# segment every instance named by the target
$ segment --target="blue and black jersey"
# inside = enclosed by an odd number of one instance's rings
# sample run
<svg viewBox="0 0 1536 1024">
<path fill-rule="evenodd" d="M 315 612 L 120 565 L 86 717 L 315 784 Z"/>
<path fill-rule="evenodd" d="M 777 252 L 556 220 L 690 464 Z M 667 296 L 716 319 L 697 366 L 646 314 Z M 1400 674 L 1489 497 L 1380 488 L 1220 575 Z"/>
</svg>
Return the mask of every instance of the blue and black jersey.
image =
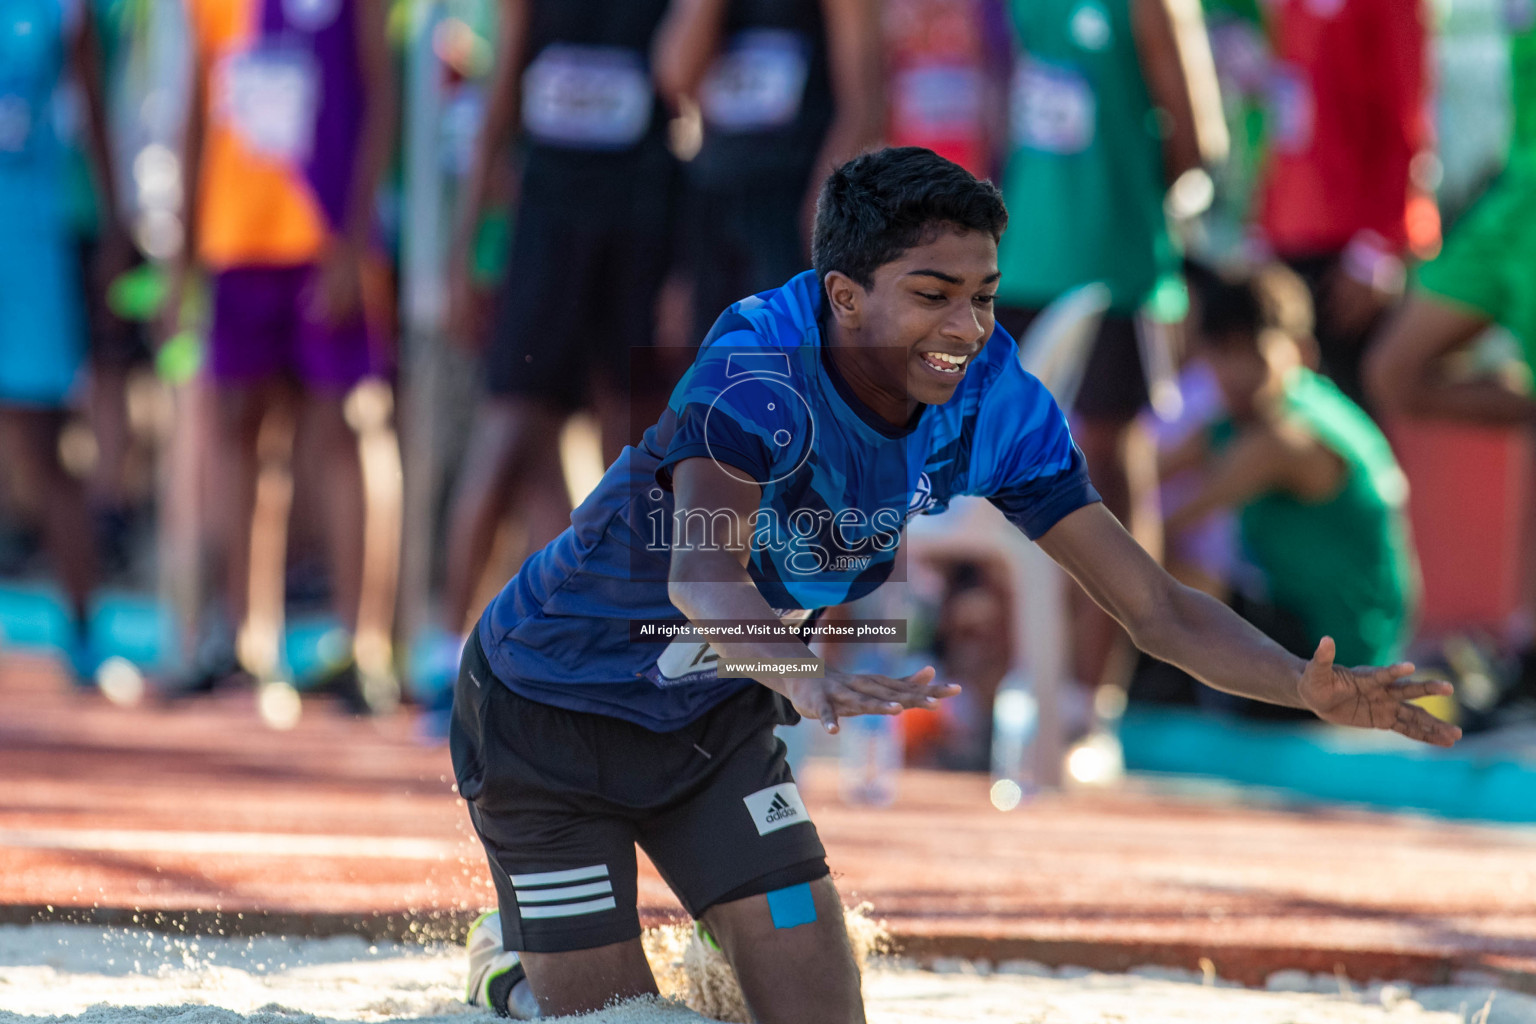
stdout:
<svg viewBox="0 0 1536 1024">
<path fill-rule="evenodd" d="M 572 527 L 527 561 L 479 621 L 479 637 L 495 674 L 519 695 L 554 706 L 615 716 L 661 732 L 681 727 L 755 681 L 718 677 L 710 648 L 698 641 L 636 638 L 635 622 L 686 622 L 667 596 L 671 548 L 679 532 L 687 544 L 743 542 L 709 532 L 721 527 L 702 512 L 676 522 L 670 472 L 683 459 L 703 457 L 762 487 L 761 503 L 751 522 L 749 574 L 770 606 L 791 623 L 873 591 L 890 576 L 907 519 L 944 510 L 955 495 L 986 496 L 1033 540 L 1066 515 L 1098 499 L 1060 409 L 1042 384 L 1020 367 L 1014 340 L 998 327 L 943 406 L 919 406 L 903 427 L 886 423 L 861 402 L 831 364 L 821 323 L 823 293 L 815 274 L 807 271 L 780 288 L 736 302 L 720 317 L 671 397 L 667 410 L 636 447 L 627 447 L 572 517 Z"/>
</svg>

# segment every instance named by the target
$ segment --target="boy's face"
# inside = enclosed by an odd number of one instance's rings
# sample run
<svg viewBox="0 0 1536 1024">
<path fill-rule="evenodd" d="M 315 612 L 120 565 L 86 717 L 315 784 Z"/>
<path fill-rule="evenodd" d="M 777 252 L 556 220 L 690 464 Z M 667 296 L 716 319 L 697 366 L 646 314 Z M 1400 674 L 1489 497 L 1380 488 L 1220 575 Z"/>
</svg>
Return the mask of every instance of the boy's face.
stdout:
<svg viewBox="0 0 1536 1024">
<path fill-rule="evenodd" d="M 1274 367 L 1262 339 L 1244 338 L 1226 338 L 1204 347 L 1204 355 L 1216 378 L 1227 409 L 1233 418 L 1240 421 L 1253 418 L 1264 404 L 1264 399 L 1273 388 Z"/>
<path fill-rule="evenodd" d="M 859 298 L 862 345 L 882 350 L 879 364 L 893 389 L 904 386 L 908 398 L 933 406 L 947 402 L 994 329 L 993 295 L 999 277 L 996 243 L 988 233 L 945 228 L 932 241 L 909 250 L 896 260 L 876 268 L 869 288 Z"/>
</svg>

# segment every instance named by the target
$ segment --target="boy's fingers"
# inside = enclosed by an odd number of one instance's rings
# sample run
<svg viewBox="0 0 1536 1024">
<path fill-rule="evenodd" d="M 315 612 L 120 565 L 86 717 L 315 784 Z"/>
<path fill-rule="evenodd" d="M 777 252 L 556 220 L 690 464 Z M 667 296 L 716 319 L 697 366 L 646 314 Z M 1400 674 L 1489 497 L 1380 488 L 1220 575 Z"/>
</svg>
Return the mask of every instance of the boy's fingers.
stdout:
<svg viewBox="0 0 1536 1024">
<path fill-rule="evenodd" d="M 818 695 L 817 718 L 821 721 L 826 732 L 830 734 L 836 734 L 839 730 L 838 718 L 829 693 L 823 691 Z"/>
<path fill-rule="evenodd" d="M 1394 697 L 1401 700 L 1410 700 L 1430 696 L 1448 696 L 1454 694 L 1454 686 L 1448 681 L 1420 681 L 1393 686 L 1391 693 Z"/>
<path fill-rule="evenodd" d="M 842 689 L 832 699 L 841 713 L 847 715 L 893 715 L 902 713 L 902 703 L 879 694 L 873 695 L 863 694 L 855 689 Z"/>
<path fill-rule="evenodd" d="M 1325 635 L 1319 642 L 1311 661 L 1326 668 L 1331 667 L 1335 656 L 1335 644 L 1332 638 Z"/>
<path fill-rule="evenodd" d="M 902 703 L 914 699 L 912 694 L 885 677 L 869 674 L 856 674 L 846 678 L 844 682 L 845 688 L 862 696 L 890 703 Z"/>
<path fill-rule="evenodd" d="M 1442 747 L 1451 747 L 1462 735 L 1460 728 L 1440 720 L 1423 709 L 1412 704 L 1400 704 L 1392 729 L 1412 739 Z"/>
</svg>

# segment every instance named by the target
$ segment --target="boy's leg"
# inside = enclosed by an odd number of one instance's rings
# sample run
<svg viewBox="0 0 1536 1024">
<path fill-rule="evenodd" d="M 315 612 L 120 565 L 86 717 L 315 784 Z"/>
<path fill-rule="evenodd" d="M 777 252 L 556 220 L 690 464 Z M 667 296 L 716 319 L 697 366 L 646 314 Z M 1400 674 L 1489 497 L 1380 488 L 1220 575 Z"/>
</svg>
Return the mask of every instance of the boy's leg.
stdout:
<svg viewBox="0 0 1536 1024">
<path fill-rule="evenodd" d="M 596 1011 L 615 1001 L 657 994 L 658 989 L 640 940 L 635 939 L 595 948 L 558 953 L 521 953 L 520 957 L 543 1016 L 564 1016 Z"/>
<path fill-rule="evenodd" d="M 617 999 L 656 993 L 656 985 L 640 944 L 634 824 L 609 812 L 610 804 L 596 795 L 606 777 L 601 754 L 618 745 L 611 736 L 639 728 L 595 715 L 582 715 L 521 698 L 494 677 L 476 633 L 465 646 L 453 707 L 449 738 L 456 782 L 486 853 L 497 896 L 504 949 L 517 953 L 544 1015 L 560 1015 L 595 1010 Z"/>
<path fill-rule="evenodd" d="M 846 929 L 841 902 L 830 876 L 816 881 L 715 905 L 704 913 L 703 920 L 733 966 L 747 1002 L 759 1024 L 862 1024 L 864 1018 L 859 971 Z"/>
<path fill-rule="evenodd" d="M 708 926 L 735 968 L 750 1010 L 761 1024 L 854 1024 L 863 1020 L 858 971 L 846 935 L 842 909 L 829 878 L 824 851 L 773 728 L 794 718 L 775 693 L 755 685 L 718 706 L 700 720 L 672 735 L 675 749 L 694 749 L 706 775 L 683 798 L 640 822 L 640 843 L 688 911 Z"/>
</svg>

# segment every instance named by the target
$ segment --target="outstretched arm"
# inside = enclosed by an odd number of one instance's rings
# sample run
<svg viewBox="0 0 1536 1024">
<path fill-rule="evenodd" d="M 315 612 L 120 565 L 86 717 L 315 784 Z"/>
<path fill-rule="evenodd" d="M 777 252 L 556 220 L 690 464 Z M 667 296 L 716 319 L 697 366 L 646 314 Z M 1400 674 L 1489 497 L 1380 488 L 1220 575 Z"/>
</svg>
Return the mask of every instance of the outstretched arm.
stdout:
<svg viewBox="0 0 1536 1024">
<path fill-rule="evenodd" d="M 1407 701 L 1424 696 L 1449 694 L 1453 687 L 1444 682 L 1403 682 L 1413 669 L 1408 663 L 1382 668 L 1344 668 L 1333 665 L 1334 641 L 1325 637 L 1310 663 L 1292 655 L 1217 600 L 1172 580 L 1140 547 L 1101 504 L 1091 504 L 1065 516 L 1038 543 L 1109 613 L 1125 627 L 1140 650 L 1176 665 L 1213 688 L 1275 704 L 1307 709 L 1330 723 L 1396 731 L 1412 739 L 1448 747 L 1460 737 L 1460 730 Z"/>
</svg>

